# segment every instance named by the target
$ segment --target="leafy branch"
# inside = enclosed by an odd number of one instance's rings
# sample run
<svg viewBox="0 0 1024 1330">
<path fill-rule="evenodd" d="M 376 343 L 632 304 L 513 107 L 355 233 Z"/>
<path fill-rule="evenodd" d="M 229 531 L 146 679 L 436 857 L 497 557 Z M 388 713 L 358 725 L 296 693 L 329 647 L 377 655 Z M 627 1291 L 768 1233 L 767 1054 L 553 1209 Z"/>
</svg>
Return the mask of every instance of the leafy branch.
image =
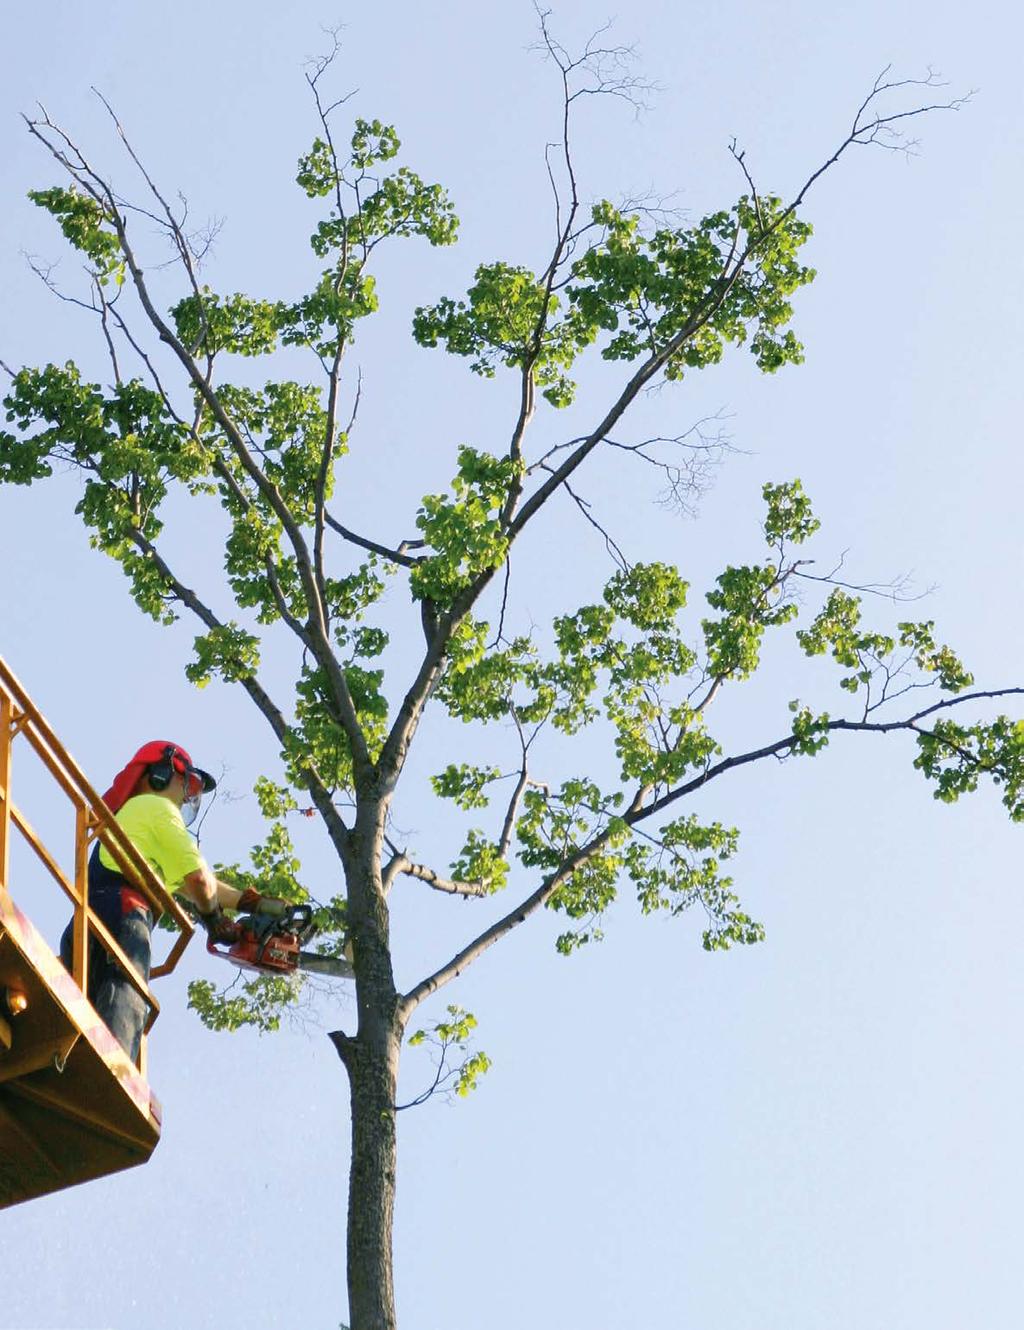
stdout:
<svg viewBox="0 0 1024 1330">
<path fill-rule="evenodd" d="M 420 1106 L 435 1095 L 455 1095 L 465 1097 L 476 1088 L 479 1078 L 491 1067 L 491 1061 L 483 1051 L 469 1051 L 469 1043 L 477 1022 L 474 1015 L 455 1005 L 448 1005 L 447 1020 L 435 1023 L 430 1029 L 419 1029 L 410 1036 L 408 1042 L 410 1046 L 427 1045 L 434 1049 L 436 1069 L 433 1081 L 424 1091 L 408 1102 L 395 1107 L 396 1112 Z M 465 1054 L 461 1062 L 454 1066 L 449 1064 L 449 1055 L 454 1051 Z"/>
</svg>

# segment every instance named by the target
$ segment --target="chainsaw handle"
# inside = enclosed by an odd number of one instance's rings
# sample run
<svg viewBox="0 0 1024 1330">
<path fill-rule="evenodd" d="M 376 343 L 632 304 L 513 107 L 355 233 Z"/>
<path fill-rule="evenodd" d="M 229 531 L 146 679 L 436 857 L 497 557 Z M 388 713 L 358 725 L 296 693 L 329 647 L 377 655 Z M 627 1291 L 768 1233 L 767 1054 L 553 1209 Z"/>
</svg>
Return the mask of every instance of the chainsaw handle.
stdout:
<svg viewBox="0 0 1024 1330">
<path fill-rule="evenodd" d="M 283 931 L 296 932 L 309 925 L 312 920 L 313 910 L 312 906 L 306 902 L 299 904 L 289 904 L 283 916 L 282 922 L 284 926 Z"/>
</svg>

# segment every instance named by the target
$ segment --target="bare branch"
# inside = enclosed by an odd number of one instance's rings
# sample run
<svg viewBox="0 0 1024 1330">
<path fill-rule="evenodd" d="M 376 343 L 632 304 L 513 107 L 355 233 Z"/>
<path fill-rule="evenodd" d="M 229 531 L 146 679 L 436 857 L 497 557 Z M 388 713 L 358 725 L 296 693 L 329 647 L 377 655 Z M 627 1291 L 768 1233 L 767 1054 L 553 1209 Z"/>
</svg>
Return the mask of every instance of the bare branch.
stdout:
<svg viewBox="0 0 1024 1330">
<path fill-rule="evenodd" d="M 522 758 L 519 776 L 508 803 L 498 844 L 498 857 L 504 860 L 508 859 L 516 821 L 523 794 L 529 784 L 528 758 L 530 743 L 526 739 L 519 719 L 513 709 L 511 713 L 516 726 L 521 747 Z"/>
<path fill-rule="evenodd" d="M 116 385 L 121 385 L 122 377 L 114 343 L 110 333 L 109 324 L 109 318 L 112 302 L 108 301 L 102 284 L 98 277 L 94 275 L 93 282 L 96 298 L 99 303 L 99 312 L 102 331 L 111 361 Z"/>
<path fill-rule="evenodd" d="M 569 104 L 583 96 L 611 96 L 627 101 L 638 115 L 649 108 L 651 96 L 660 89 L 654 82 L 629 73 L 629 68 L 637 59 L 636 47 L 629 45 L 602 45 L 601 41 L 612 26 L 611 19 L 602 25 L 591 35 L 579 56 L 571 57 L 565 47 L 551 34 L 548 22 L 552 11 L 534 3 L 541 31 L 541 38 L 532 48 L 545 53 L 561 71 L 567 87 L 572 74 L 578 76 L 578 85 L 568 92 Z"/>
<path fill-rule="evenodd" d="M 621 570 L 625 572 L 629 570 L 630 565 L 621 549 L 610 534 L 592 514 L 590 502 L 584 499 L 574 491 L 567 479 L 563 484 L 567 493 L 586 520 L 602 537 L 607 551 L 613 560 Z"/>
<path fill-rule="evenodd" d="M 970 102 L 975 90 L 943 102 L 932 102 L 889 114 L 873 113 L 877 100 L 887 93 L 910 87 L 937 88 L 945 86 L 930 69 L 924 79 L 886 80 L 891 66 L 887 66 L 875 79 L 872 89 L 859 106 L 849 133 L 825 162 L 809 175 L 779 219 L 780 223 L 799 207 L 814 184 L 853 146 L 878 146 L 912 155 L 918 146 L 917 141 L 906 138 L 902 130 L 902 122 L 936 111 L 958 111 Z"/>
<path fill-rule="evenodd" d="M 197 427 L 198 419 L 190 427 L 176 410 L 166 389 L 149 356 L 131 332 L 119 309 L 110 304 L 109 311 L 125 340 L 145 366 L 161 399 L 170 415 L 177 423 L 190 430 L 194 438 L 198 441 Z"/>
<path fill-rule="evenodd" d="M 406 567 L 415 567 L 421 560 L 405 553 L 405 549 L 424 545 L 423 541 L 408 541 L 397 547 L 390 547 L 358 534 L 337 521 L 326 509 L 324 515 L 324 522 L 347 541 L 371 552 L 376 553 L 388 560 Z"/>
<path fill-rule="evenodd" d="M 320 94 L 319 84 L 323 75 L 333 64 L 342 49 L 339 35 L 342 30 L 342 25 L 321 28 L 331 41 L 331 49 L 325 54 L 308 61 L 305 77 L 313 97 L 332 161 L 335 174 L 335 201 L 340 217 L 345 217 L 345 212 L 341 190 L 341 173 L 330 124 L 331 113 L 355 95 L 355 89 L 325 106 Z"/>
<path fill-rule="evenodd" d="M 687 517 L 696 517 L 700 501 L 711 488 L 715 475 L 726 453 L 740 452 L 722 430 L 716 434 L 704 434 L 701 421 L 681 435 L 672 437 L 657 436 L 634 445 L 626 445 L 610 438 L 604 441 L 607 446 L 622 449 L 663 474 L 668 483 L 657 499 L 662 506 Z M 684 454 L 683 462 L 666 460 L 650 450 L 661 446 L 674 446 Z M 696 436 L 696 441 L 691 441 L 691 435 Z"/>
<path fill-rule="evenodd" d="M 872 582 L 857 584 L 840 579 L 835 575 L 843 569 L 848 551 L 844 550 L 836 564 L 829 573 L 822 575 L 813 574 L 803 571 L 804 567 L 812 564 L 814 560 L 800 560 L 794 567 L 794 575 L 804 580 L 817 582 L 864 594 L 876 595 L 896 603 L 906 603 L 923 599 L 934 593 L 936 587 L 932 585 L 919 592 L 910 592 L 913 585 L 913 573 L 898 574 L 887 582 Z"/>
<path fill-rule="evenodd" d="M 511 571 L 511 560 L 506 556 L 504 567 L 504 574 L 502 596 L 497 627 L 494 639 L 487 645 L 487 650 L 491 650 L 505 642 L 504 627 L 507 610 Z"/>
<path fill-rule="evenodd" d="M 396 870 L 399 874 L 417 879 L 426 883 L 433 889 L 440 892 L 465 897 L 484 897 L 492 894 L 492 888 L 484 881 L 468 881 L 445 878 L 427 866 L 409 860 L 401 855 L 401 861 Z"/>
<path fill-rule="evenodd" d="M 765 232 L 765 225 L 758 191 L 745 161 L 745 150 L 737 150 L 737 141 L 734 137 L 728 146 L 728 150 L 740 167 L 750 189 L 761 234 Z"/>
<path fill-rule="evenodd" d="M 30 270 L 43 284 L 49 292 L 62 302 L 73 305 L 93 314 L 98 313 L 95 304 L 70 295 L 61 290 L 53 276 L 60 263 L 43 263 L 37 256 L 22 249 L 21 254 Z"/>
<path fill-rule="evenodd" d="M 604 445 L 627 453 L 664 472 L 669 480 L 669 488 L 662 501 L 688 510 L 687 494 L 697 499 L 707 490 L 713 470 L 719 465 L 726 453 L 742 453 L 723 428 L 712 431 L 707 426 L 730 419 L 727 414 L 720 410 L 696 421 L 686 429 L 675 435 L 654 435 L 631 444 L 608 436 L 602 441 Z M 586 435 L 569 439 L 552 446 L 526 468 L 529 476 L 538 470 L 552 471 L 546 464 L 554 457 L 578 446 L 586 440 Z M 656 449 L 678 450 L 687 455 L 684 462 L 669 462 L 658 456 Z"/>
<path fill-rule="evenodd" d="M 205 314 L 196 270 L 195 257 L 181 223 L 175 217 L 171 209 L 129 141 L 122 124 L 105 96 L 94 85 L 91 90 L 104 106 L 127 153 L 139 171 L 153 196 L 160 206 L 166 220 L 166 224 L 197 301 L 197 313 L 205 328 Z M 112 206 L 115 201 L 111 190 L 106 186 Z M 185 205 L 185 216 L 187 216 L 187 205 Z"/>
</svg>

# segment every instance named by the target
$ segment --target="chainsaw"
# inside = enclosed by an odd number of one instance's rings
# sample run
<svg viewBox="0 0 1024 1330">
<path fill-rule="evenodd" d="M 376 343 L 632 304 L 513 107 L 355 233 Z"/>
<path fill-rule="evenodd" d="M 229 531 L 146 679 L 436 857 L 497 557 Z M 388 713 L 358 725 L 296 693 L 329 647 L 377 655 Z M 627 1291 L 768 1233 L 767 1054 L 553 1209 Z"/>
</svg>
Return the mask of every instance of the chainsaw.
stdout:
<svg viewBox="0 0 1024 1330">
<path fill-rule="evenodd" d="M 212 955 L 231 962 L 240 968 L 265 973 L 288 974 L 298 969 L 344 978 L 354 978 L 354 973 L 347 959 L 303 951 L 301 947 L 316 934 L 312 906 L 308 904 L 291 904 L 283 914 L 272 916 L 258 912 L 240 916 L 233 921 L 238 935 L 224 947 L 219 947 L 212 937 L 207 939 L 207 951 Z"/>
</svg>

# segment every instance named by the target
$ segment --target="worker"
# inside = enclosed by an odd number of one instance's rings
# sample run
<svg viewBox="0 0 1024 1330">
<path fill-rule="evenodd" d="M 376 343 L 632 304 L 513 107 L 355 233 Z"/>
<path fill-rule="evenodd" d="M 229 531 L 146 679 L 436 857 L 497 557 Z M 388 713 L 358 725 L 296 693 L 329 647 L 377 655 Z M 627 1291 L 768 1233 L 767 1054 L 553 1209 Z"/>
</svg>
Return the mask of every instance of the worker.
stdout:
<svg viewBox="0 0 1024 1330">
<path fill-rule="evenodd" d="M 216 878 L 207 865 L 196 842 L 186 829 L 195 821 L 203 796 L 217 786 L 212 776 L 194 765 L 187 751 L 173 742 L 153 741 L 142 746 L 115 779 L 103 798 L 124 832 L 172 893 L 179 891 L 194 903 L 209 934 L 217 941 L 234 941 L 238 927 L 224 913 L 225 909 L 281 914 L 287 904 L 249 889 L 242 893 Z M 90 857 L 88 874 L 89 904 L 112 934 L 137 972 L 148 982 L 151 952 L 152 910 L 144 894 L 124 876 L 106 847 L 98 841 Z M 88 995 L 96 1010 L 133 1062 L 137 1062 L 148 1006 L 100 943 L 90 940 Z M 61 957 L 69 970 L 74 926 L 69 924 L 61 940 Z"/>
</svg>

